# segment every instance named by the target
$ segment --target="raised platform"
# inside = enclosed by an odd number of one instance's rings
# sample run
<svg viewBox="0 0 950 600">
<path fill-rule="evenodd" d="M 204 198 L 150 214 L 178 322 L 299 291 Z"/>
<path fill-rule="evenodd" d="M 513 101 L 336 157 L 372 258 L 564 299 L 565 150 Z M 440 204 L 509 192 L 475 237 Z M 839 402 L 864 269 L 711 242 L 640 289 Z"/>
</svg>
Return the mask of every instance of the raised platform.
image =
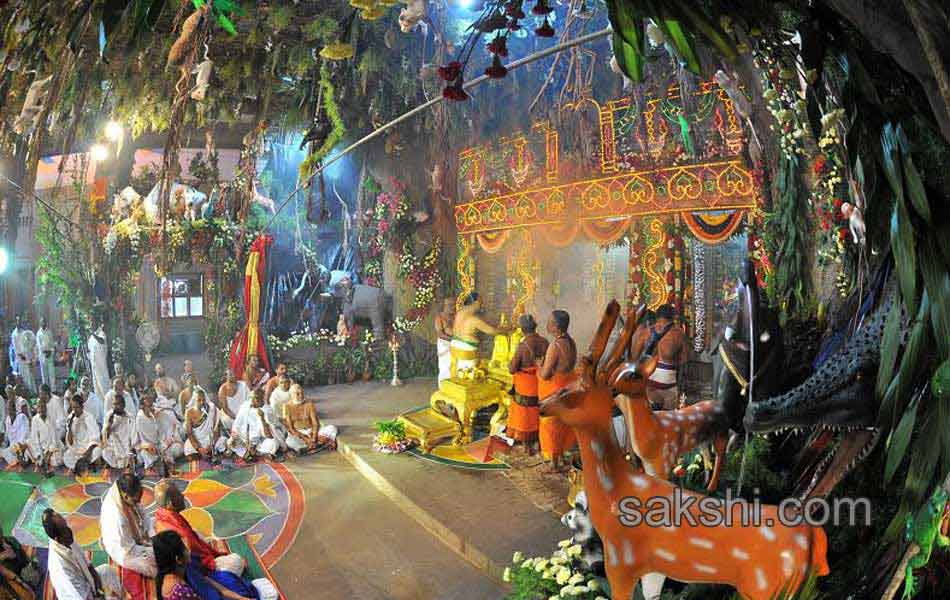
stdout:
<svg viewBox="0 0 950 600">
<path fill-rule="evenodd" d="M 548 555 L 556 546 L 557 541 L 567 537 L 567 531 L 559 521 L 558 506 L 548 510 L 540 510 L 500 471 L 458 469 L 421 460 L 406 454 L 391 456 L 374 452 L 371 447 L 376 421 L 390 419 L 402 412 L 425 404 L 436 386 L 435 379 L 410 381 L 400 388 L 374 382 L 309 389 L 308 396 L 315 400 L 321 418 L 341 427 L 340 451 L 371 483 L 423 527 L 475 566 L 497 579 L 510 562 L 513 552 L 519 550 L 528 555 Z"/>
</svg>

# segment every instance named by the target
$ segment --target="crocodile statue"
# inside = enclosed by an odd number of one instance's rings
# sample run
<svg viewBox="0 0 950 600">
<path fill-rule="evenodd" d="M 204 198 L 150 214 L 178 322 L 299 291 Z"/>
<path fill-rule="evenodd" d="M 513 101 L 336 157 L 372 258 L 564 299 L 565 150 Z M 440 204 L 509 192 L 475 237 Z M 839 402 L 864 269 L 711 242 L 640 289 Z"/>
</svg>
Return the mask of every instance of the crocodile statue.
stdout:
<svg viewBox="0 0 950 600">
<path fill-rule="evenodd" d="M 877 426 L 878 406 L 874 392 L 875 378 L 880 359 L 880 348 L 887 316 L 898 299 L 896 277 L 892 277 L 890 260 L 885 262 L 876 275 L 868 296 L 862 305 L 862 315 L 854 332 L 835 352 L 831 353 L 803 383 L 784 393 L 750 404 L 743 423 L 751 433 L 763 435 L 805 431 L 811 434 L 801 461 L 805 468 L 797 490 L 802 498 L 825 497 L 857 463 L 869 455 L 879 440 L 881 432 Z"/>
</svg>

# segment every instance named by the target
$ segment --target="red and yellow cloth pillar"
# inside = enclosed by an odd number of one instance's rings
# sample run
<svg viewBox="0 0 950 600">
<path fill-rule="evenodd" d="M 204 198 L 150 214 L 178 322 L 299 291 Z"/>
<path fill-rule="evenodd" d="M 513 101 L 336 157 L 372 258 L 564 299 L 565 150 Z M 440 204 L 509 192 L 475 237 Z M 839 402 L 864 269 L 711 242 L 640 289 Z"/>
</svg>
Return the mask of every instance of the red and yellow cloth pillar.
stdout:
<svg viewBox="0 0 950 600">
<path fill-rule="evenodd" d="M 265 337 L 260 330 L 260 320 L 262 304 L 262 294 L 266 279 L 267 252 L 274 239 L 268 235 L 260 235 L 252 244 L 249 253 L 245 273 L 244 297 L 246 325 L 235 339 L 231 349 L 229 364 L 232 371 L 240 377 L 251 355 L 259 358 L 261 367 L 271 373 Z"/>
</svg>

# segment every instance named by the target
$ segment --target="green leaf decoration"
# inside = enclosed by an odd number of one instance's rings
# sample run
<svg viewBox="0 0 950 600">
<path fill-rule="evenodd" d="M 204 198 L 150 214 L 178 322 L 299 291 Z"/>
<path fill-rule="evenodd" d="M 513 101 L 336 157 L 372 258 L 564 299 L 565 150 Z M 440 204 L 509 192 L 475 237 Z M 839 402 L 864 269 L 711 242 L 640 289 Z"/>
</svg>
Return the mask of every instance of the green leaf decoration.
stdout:
<svg viewBox="0 0 950 600">
<path fill-rule="evenodd" d="M 883 398 L 892 379 L 899 350 L 901 317 L 901 302 L 895 301 L 888 315 L 885 325 L 882 341 L 880 359 L 877 376 L 875 397 L 879 399 Z"/>
<path fill-rule="evenodd" d="M 904 154 L 903 160 L 905 180 L 907 185 L 907 194 L 916 212 L 928 225 L 932 224 L 932 218 L 926 192 L 919 172 L 916 168 L 909 152 Z"/>
<path fill-rule="evenodd" d="M 942 405 L 946 405 L 950 404 L 950 360 L 945 360 L 936 370 L 931 380 L 931 389 L 937 401 Z"/>
<path fill-rule="evenodd" d="M 221 13 L 217 13 L 217 21 L 219 25 L 224 30 L 232 36 L 237 35 L 237 32 L 233 24 L 228 17 Z"/>
<path fill-rule="evenodd" d="M 635 12 L 635 7 L 632 3 L 621 0 L 608 1 L 608 17 L 614 32 L 613 37 L 613 50 L 619 66 L 626 76 L 637 83 L 643 81 L 643 68 L 645 60 L 645 39 L 643 17 Z"/>
<path fill-rule="evenodd" d="M 898 197 L 895 202 L 890 225 L 891 247 L 894 255 L 896 272 L 904 302 L 907 307 L 909 314 L 915 312 L 917 292 L 916 287 L 917 280 L 916 257 L 915 249 L 916 243 L 914 232 L 907 209 L 902 199 Z"/>
<path fill-rule="evenodd" d="M 907 506 L 918 507 L 930 490 L 932 481 L 941 452 L 941 445 L 932 441 L 940 438 L 939 421 L 934 414 L 928 414 L 920 430 L 919 437 L 920 442 L 914 446 L 910 464 L 905 482 L 902 508 L 907 501 Z M 885 539 L 890 539 L 891 528 L 896 526 L 892 523 L 885 535 Z M 903 528 L 903 519 L 899 526 Z M 900 510 L 895 518 L 900 515 Z"/>
<path fill-rule="evenodd" d="M 615 32 L 613 34 L 613 52 L 621 71 L 630 79 L 638 82 L 643 80 L 644 72 L 644 64 L 643 57 L 631 46 L 627 43 Z"/>
<path fill-rule="evenodd" d="M 678 21 L 666 18 L 654 19 L 654 23 L 663 31 L 670 45 L 679 58 L 685 65 L 688 70 L 696 75 L 700 75 L 700 65 L 694 47 L 694 42 L 692 37 L 681 25 Z M 657 7 L 651 1 L 650 5 L 661 14 L 665 14 L 661 7 Z"/>
<path fill-rule="evenodd" d="M 923 358 L 924 349 L 928 346 L 930 330 L 930 303 L 928 293 L 924 291 L 920 309 L 914 322 L 907 344 L 900 362 L 900 366 L 896 376 L 890 383 L 881 404 L 878 420 L 878 425 L 886 429 L 892 428 L 896 413 L 903 411 L 904 401 L 908 396 L 912 387 L 918 379 L 918 373 L 926 364 Z"/>
<path fill-rule="evenodd" d="M 930 231 L 917 252 L 924 284 L 931 301 L 931 320 L 938 353 L 941 360 L 950 359 L 950 273 L 939 249 L 939 234 Z"/>
<path fill-rule="evenodd" d="M 692 2 L 664 3 L 664 5 L 680 22 L 688 24 L 688 28 L 701 35 L 714 47 L 721 57 L 728 61 L 734 61 L 737 57 L 737 50 L 730 37 L 720 28 L 718 24 L 703 13 L 693 7 Z"/>
<path fill-rule="evenodd" d="M 909 405 L 896 429 L 891 434 L 887 446 L 887 455 L 884 476 L 884 486 L 888 485 L 902 462 L 911 438 L 916 420 L 919 403 L 919 395 Z"/>
</svg>

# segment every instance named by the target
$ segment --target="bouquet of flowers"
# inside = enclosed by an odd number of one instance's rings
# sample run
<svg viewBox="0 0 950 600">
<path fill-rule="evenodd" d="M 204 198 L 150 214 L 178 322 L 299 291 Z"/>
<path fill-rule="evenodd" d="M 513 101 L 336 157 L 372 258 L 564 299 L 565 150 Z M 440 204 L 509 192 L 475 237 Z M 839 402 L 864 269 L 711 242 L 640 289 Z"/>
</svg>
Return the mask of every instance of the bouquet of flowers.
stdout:
<svg viewBox="0 0 950 600">
<path fill-rule="evenodd" d="M 397 454 L 405 451 L 413 444 L 406 436 L 405 425 L 397 420 L 390 420 L 388 421 L 381 421 L 376 423 L 377 431 L 373 441 L 373 450 L 386 454 Z"/>
</svg>

